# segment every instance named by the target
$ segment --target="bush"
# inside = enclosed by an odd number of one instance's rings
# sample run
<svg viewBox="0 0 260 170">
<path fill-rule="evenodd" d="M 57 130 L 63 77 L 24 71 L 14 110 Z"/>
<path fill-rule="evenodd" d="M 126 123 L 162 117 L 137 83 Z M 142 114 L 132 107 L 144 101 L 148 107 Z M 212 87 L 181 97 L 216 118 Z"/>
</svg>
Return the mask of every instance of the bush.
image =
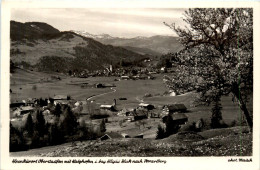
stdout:
<svg viewBox="0 0 260 170">
<path fill-rule="evenodd" d="M 148 93 L 147 93 L 143 96 L 147 98 L 149 97 L 152 97 L 152 94 Z"/>
<path fill-rule="evenodd" d="M 159 123 L 158 128 L 156 135 L 156 139 L 162 139 L 166 137 L 166 132 L 164 128 L 163 128 Z"/>
</svg>

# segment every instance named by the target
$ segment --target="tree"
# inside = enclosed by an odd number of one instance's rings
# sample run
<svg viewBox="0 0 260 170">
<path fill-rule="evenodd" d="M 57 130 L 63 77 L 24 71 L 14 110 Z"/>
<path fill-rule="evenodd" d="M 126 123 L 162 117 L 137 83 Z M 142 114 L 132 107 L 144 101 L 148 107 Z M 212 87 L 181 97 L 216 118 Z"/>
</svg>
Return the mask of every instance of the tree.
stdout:
<svg viewBox="0 0 260 170">
<path fill-rule="evenodd" d="M 63 136 L 60 130 L 57 125 L 58 124 L 54 124 L 50 126 L 49 129 L 49 141 L 51 145 L 59 144 L 63 142 Z"/>
<path fill-rule="evenodd" d="M 29 137 L 31 137 L 33 135 L 34 129 L 34 125 L 31 114 L 29 113 L 26 120 L 24 129 L 26 130 L 24 131 L 27 131 Z"/>
<path fill-rule="evenodd" d="M 45 121 L 42 111 L 38 110 L 37 109 L 36 117 L 35 126 L 35 130 L 38 131 L 40 137 L 42 137 L 45 133 Z"/>
<path fill-rule="evenodd" d="M 156 139 L 164 139 L 162 138 L 166 137 L 166 133 L 164 128 L 163 128 L 159 123 L 158 128 L 156 135 Z"/>
<path fill-rule="evenodd" d="M 75 131 L 77 128 L 78 124 L 76 116 L 75 116 L 71 110 L 72 109 L 68 106 L 67 105 L 64 109 L 64 113 L 63 114 L 64 118 L 61 123 L 61 130 L 63 130 L 65 136 L 66 135 L 72 135 Z"/>
<path fill-rule="evenodd" d="M 210 126 L 211 124 L 211 128 L 219 128 L 223 125 L 221 125 L 222 115 L 221 110 L 222 108 L 220 103 L 220 99 L 218 97 L 218 100 L 217 98 L 215 102 L 214 100 L 214 105 L 211 112 L 212 112 L 211 122 Z"/>
<path fill-rule="evenodd" d="M 101 119 L 103 120 L 100 122 L 100 132 L 102 132 L 102 133 L 106 131 L 105 119 Z"/>
<path fill-rule="evenodd" d="M 10 130 L 9 147 L 10 151 L 18 151 L 24 149 L 24 142 L 23 135 L 21 133 L 17 128 L 13 127 L 13 126 L 10 122 Z"/>
<path fill-rule="evenodd" d="M 53 112 L 54 115 L 58 117 L 62 114 L 61 105 L 59 104 L 58 103 L 55 107 L 55 108 Z"/>
<path fill-rule="evenodd" d="M 232 94 L 237 100 L 240 108 L 243 112 L 251 131 L 253 126 L 252 116 L 247 109 L 248 100 L 253 91 L 253 9 L 247 8 L 194 8 L 186 11 L 184 20 L 187 24 L 186 28 L 176 27 L 175 24 L 171 24 L 171 25 L 164 23 L 176 32 L 180 38 L 181 42 L 185 47 L 185 49 L 176 54 L 180 60 L 177 65 L 176 73 L 173 77 L 165 76 L 164 81 L 168 87 L 177 91 L 183 92 L 195 90 L 200 94 L 199 101 L 209 104 L 216 99 L 224 95 Z"/>
</svg>

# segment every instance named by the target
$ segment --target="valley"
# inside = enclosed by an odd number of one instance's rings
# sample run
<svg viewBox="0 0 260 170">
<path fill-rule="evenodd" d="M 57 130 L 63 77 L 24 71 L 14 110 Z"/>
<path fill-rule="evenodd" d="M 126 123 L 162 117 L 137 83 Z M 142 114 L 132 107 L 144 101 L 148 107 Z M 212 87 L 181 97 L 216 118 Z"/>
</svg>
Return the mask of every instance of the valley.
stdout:
<svg viewBox="0 0 260 170">
<path fill-rule="evenodd" d="M 205 48 L 200 49 L 196 47 L 189 49 L 184 49 L 177 37 L 156 35 L 149 37 L 138 37 L 130 38 L 114 37 L 107 34 L 95 35 L 80 31 L 60 31 L 47 23 L 37 22 L 22 22 L 11 21 L 10 76 L 10 156 L 87 156 L 200 156 L 252 156 L 252 131 L 247 125 L 247 120 L 240 108 L 241 103 L 240 98 L 235 98 L 234 93 L 241 88 L 230 83 L 228 78 L 236 76 L 235 66 L 231 64 L 231 71 L 222 68 L 224 64 L 217 57 L 213 58 L 214 50 Z M 249 117 L 253 115 L 253 98 L 251 92 L 246 91 L 246 98 L 245 103 L 248 110 Z M 251 61 L 246 59 L 240 63 L 245 65 L 245 70 L 251 74 L 247 66 Z M 211 62 L 212 58 L 216 59 L 218 66 Z M 203 50 L 213 50 L 212 54 Z M 225 77 L 229 72 L 231 77 Z M 245 52 L 249 56 L 251 52 Z M 199 101 L 203 97 L 204 102 Z M 246 85 L 250 86 L 250 82 Z"/>
</svg>

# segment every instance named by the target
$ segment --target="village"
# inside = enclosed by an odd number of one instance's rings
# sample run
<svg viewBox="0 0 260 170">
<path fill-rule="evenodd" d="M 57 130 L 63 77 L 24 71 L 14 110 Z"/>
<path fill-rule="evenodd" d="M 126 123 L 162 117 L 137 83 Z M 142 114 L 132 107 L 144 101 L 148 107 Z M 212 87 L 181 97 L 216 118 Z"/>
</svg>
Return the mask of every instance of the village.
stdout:
<svg viewBox="0 0 260 170">
<path fill-rule="evenodd" d="M 45 125 L 51 126 L 57 123 L 57 113 L 58 108 L 64 108 L 69 106 L 76 119 L 78 126 L 91 126 L 97 134 L 95 139 L 102 140 L 117 138 L 150 138 L 155 139 L 158 125 L 166 126 L 166 118 L 171 115 L 171 123 L 180 126 L 184 124 L 188 121 L 188 117 L 184 113 L 188 111 L 184 104 L 174 104 L 170 103 L 167 105 L 156 105 L 145 103 L 139 103 L 137 107 L 127 108 L 123 106 L 118 107 L 116 102 L 124 101 L 128 98 L 122 98 L 114 99 L 112 104 L 99 104 L 89 98 L 84 101 L 78 101 L 72 98 L 74 96 L 62 95 L 56 95 L 52 97 L 43 99 L 31 98 L 25 99 L 19 102 L 10 103 L 10 109 L 11 113 L 10 120 L 13 127 L 21 130 L 25 128 L 29 114 L 32 118 L 33 122 L 36 122 L 37 111 L 42 113 L 45 121 Z M 100 129 L 100 124 L 103 120 L 105 123 L 105 130 Z M 103 84 L 97 82 L 95 88 L 104 88 Z M 62 115 L 62 109 L 60 109 L 60 115 Z M 79 138 L 74 138 L 77 140 L 82 140 Z M 45 134 L 44 138 L 48 138 Z M 30 142 L 26 144 L 30 145 Z"/>
</svg>

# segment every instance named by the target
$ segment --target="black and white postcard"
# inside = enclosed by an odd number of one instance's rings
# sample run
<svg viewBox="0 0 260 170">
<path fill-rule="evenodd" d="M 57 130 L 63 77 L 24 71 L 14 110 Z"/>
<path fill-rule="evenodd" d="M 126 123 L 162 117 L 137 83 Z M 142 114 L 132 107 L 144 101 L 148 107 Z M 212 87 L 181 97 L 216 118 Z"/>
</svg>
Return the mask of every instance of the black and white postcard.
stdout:
<svg viewBox="0 0 260 170">
<path fill-rule="evenodd" d="M 257 89 L 259 78 L 259 2 L 205 2 L 196 3 L 192 1 L 181 2 L 167 1 L 162 2 L 130 1 L 63 2 L 55 1 L 51 3 L 38 2 L 4 1 L 2 5 L 1 56 L 1 169 L 77 169 L 120 169 L 124 168 L 149 169 L 248 169 L 255 170 L 259 168 L 259 102 Z"/>
</svg>

